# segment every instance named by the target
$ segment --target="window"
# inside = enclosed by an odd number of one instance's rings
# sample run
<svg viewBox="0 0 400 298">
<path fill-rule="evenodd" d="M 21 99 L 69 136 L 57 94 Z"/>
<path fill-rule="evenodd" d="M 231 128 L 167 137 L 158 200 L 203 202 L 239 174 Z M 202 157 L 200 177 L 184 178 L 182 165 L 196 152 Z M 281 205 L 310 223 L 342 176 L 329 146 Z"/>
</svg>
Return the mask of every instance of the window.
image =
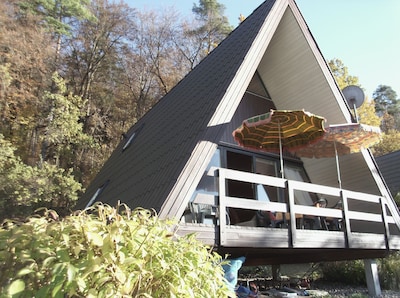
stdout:
<svg viewBox="0 0 400 298">
<path fill-rule="evenodd" d="M 221 150 L 217 149 L 213 156 L 202 177 L 194 193 L 189 202 L 186 210 L 181 219 L 182 222 L 190 222 L 210 224 L 215 224 L 217 216 L 217 206 L 215 203 L 215 199 L 218 194 L 218 187 L 217 178 L 213 176 L 208 174 L 212 167 L 221 167 L 220 156 L 220 151 Z"/>
<path fill-rule="evenodd" d="M 101 193 L 106 187 L 108 184 L 110 180 L 107 180 L 103 185 L 99 187 L 89 201 L 85 207 L 85 209 L 86 209 L 93 205 L 93 203 L 97 200 Z"/>
<path fill-rule="evenodd" d="M 244 151 L 242 152 L 226 149 L 226 167 L 232 169 L 241 171 L 250 172 L 273 177 L 280 177 L 279 170 L 280 165 L 278 156 L 269 156 L 262 154 L 250 154 Z M 227 190 L 229 196 L 265 201 L 278 202 L 287 202 L 287 198 L 288 194 L 286 190 L 272 186 L 236 181 L 228 181 Z M 285 176 L 287 179 L 305 182 L 309 182 L 309 179 L 302 165 L 294 161 L 287 160 L 284 165 Z M 316 198 L 316 194 L 298 191 L 295 191 L 295 198 L 296 204 L 307 205 L 311 206 Z"/>
<path fill-rule="evenodd" d="M 278 169 L 277 168 L 277 162 L 274 160 L 269 160 L 257 157 L 255 159 L 255 173 L 264 175 L 276 177 Z M 271 201 L 278 202 L 278 189 L 274 187 L 265 185 L 257 185 L 257 199 L 263 201 L 267 201 L 265 200 Z"/>
<path fill-rule="evenodd" d="M 217 167 L 215 168 L 221 167 L 220 156 L 220 151 L 221 150 L 217 149 L 213 156 L 202 177 L 196 189 L 196 193 L 207 193 L 215 195 L 218 195 L 218 187 L 217 182 L 214 176 L 209 176 L 208 173 L 212 167 Z"/>
<path fill-rule="evenodd" d="M 143 128 L 144 124 L 142 124 L 137 130 L 133 131 L 129 137 L 127 137 L 127 139 L 122 149 L 122 152 L 124 152 L 132 143 L 135 138 L 136 138 L 138 134 L 141 130 Z"/>
<path fill-rule="evenodd" d="M 130 144 L 131 144 L 133 140 L 136 135 L 136 132 L 133 132 L 124 145 L 122 149 L 122 151 L 123 151 L 128 148 Z"/>
<path fill-rule="evenodd" d="M 297 181 L 306 182 L 308 181 L 308 179 L 305 172 L 303 168 L 290 166 L 284 166 L 285 177 L 288 179 Z M 295 191 L 294 195 L 296 204 L 311 206 L 313 205 L 313 200 L 310 193 L 301 191 Z"/>
</svg>

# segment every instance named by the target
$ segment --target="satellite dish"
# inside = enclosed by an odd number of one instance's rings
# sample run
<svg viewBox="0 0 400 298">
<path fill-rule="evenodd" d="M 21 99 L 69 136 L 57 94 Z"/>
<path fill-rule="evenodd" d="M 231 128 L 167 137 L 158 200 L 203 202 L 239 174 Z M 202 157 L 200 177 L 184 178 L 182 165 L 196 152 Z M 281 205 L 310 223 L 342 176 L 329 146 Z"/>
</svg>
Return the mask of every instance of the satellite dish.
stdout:
<svg viewBox="0 0 400 298">
<path fill-rule="evenodd" d="M 347 102 L 351 108 L 353 108 L 355 118 L 356 122 L 358 122 L 358 118 L 356 109 L 361 106 L 364 101 L 365 97 L 363 90 L 359 87 L 354 85 L 352 85 L 345 87 L 342 91 L 342 92 Z"/>
</svg>

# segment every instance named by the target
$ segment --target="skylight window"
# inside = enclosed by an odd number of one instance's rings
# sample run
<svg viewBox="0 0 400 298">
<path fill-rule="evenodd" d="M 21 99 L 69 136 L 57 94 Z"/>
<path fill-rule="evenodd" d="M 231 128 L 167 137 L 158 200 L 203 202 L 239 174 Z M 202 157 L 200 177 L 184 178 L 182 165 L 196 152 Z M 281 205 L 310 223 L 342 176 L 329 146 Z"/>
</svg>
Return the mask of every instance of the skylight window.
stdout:
<svg viewBox="0 0 400 298">
<path fill-rule="evenodd" d="M 133 131 L 129 137 L 127 139 L 122 149 L 122 153 L 123 152 L 133 143 L 133 141 L 136 137 L 142 128 L 143 128 L 144 124 L 142 124 L 137 130 Z"/>
<path fill-rule="evenodd" d="M 101 193 L 105 188 L 108 185 L 109 181 L 108 179 L 103 185 L 99 187 L 89 201 L 85 207 L 85 209 L 86 209 L 93 205 L 93 204 L 98 198 Z"/>
<path fill-rule="evenodd" d="M 122 149 L 122 151 L 126 150 L 129 147 L 136 135 L 136 132 L 133 132 L 124 145 Z"/>
</svg>

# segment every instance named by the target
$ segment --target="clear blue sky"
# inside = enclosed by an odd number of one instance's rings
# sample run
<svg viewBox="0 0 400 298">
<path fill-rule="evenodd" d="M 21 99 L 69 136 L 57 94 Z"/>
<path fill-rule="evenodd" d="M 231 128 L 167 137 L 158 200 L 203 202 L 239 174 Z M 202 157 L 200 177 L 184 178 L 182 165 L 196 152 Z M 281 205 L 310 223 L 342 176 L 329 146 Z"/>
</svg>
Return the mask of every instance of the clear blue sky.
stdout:
<svg viewBox="0 0 400 298">
<path fill-rule="evenodd" d="M 370 98 L 377 87 L 381 84 L 391 86 L 400 99 L 400 0 L 295 0 L 326 60 L 338 58 L 348 67 L 349 74 L 358 77 L 360 83 L 365 90 L 366 95 Z M 140 9 L 158 9 L 173 7 L 183 15 L 191 15 L 191 9 L 194 3 L 198 4 L 198 0 L 124 0 L 131 6 Z M 263 2 L 262 0 L 218 0 L 226 7 L 225 14 L 229 19 L 232 25 L 237 26 L 239 14 L 247 16 Z"/>
</svg>

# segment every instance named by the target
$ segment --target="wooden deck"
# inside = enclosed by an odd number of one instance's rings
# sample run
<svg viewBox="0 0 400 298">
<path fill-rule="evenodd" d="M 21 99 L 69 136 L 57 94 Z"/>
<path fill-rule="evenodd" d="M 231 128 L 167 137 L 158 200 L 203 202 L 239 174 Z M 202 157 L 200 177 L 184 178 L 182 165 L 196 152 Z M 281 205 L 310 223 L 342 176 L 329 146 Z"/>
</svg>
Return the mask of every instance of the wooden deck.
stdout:
<svg viewBox="0 0 400 298">
<path fill-rule="evenodd" d="M 216 225 L 210 225 L 187 223 L 179 226 L 178 234 L 182 236 L 186 234 L 193 233 L 197 234 L 197 239 L 203 243 L 210 246 L 223 255 L 228 254 L 234 256 L 240 256 L 245 255 L 248 260 L 248 264 L 252 263 L 257 264 L 276 264 L 312 262 L 384 257 L 391 250 L 396 250 L 400 249 L 400 236 L 391 236 L 389 240 L 390 246 L 388 247 L 384 236 L 380 234 L 362 233 L 352 233 L 351 241 L 347 244 L 345 232 L 339 231 L 311 230 L 297 230 L 296 239 L 292 245 L 290 238 L 290 233 L 288 228 L 273 228 L 228 226 L 225 230 L 225 241 L 224 245 L 220 245 L 220 227 Z"/>
<path fill-rule="evenodd" d="M 190 233 L 195 233 L 200 241 L 213 247 L 216 251 L 234 256 L 245 255 L 249 263 L 253 262 L 260 264 L 311 262 L 348 259 L 377 258 L 385 256 L 389 251 L 400 250 L 400 235 L 399 214 L 391 199 L 383 197 L 313 184 L 224 169 L 218 169 L 215 174 L 219 175 L 219 196 L 201 194 L 195 202 L 210 206 L 217 211 L 214 220 L 214 224 L 192 223 L 181 223 L 178 230 L 178 234 L 183 235 Z M 225 188 L 227 179 L 231 179 L 288 189 L 289 201 L 285 203 L 259 201 L 227 196 Z M 256 211 L 281 212 L 289 220 L 279 228 L 236 225 L 229 223 L 229 208 L 237 208 Z M 341 210 L 330 208 L 318 208 L 311 206 L 298 205 L 295 201 L 295 191 L 305 191 L 337 197 L 344 203 Z M 342 227 L 341 231 L 304 229 L 303 225 L 299 225 L 299 220 L 305 216 L 320 216 L 332 218 L 336 218 L 342 222 Z"/>
</svg>

